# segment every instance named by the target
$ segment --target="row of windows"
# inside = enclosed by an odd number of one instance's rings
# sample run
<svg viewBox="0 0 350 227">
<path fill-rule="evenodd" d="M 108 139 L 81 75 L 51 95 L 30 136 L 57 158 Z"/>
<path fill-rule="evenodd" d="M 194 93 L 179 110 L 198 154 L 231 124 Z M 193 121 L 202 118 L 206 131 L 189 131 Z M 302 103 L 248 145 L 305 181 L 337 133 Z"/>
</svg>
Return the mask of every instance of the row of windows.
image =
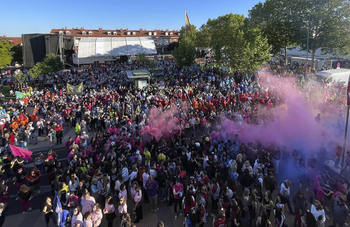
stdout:
<svg viewBox="0 0 350 227">
<path fill-rule="evenodd" d="M 92 31 L 89 31 L 87 34 L 86 31 L 82 31 L 82 35 L 87 35 L 85 34 L 92 35 Z M 166 37 L 167 36 L 170 34 L 171 37 L 173 34 L 173 32 L 167 33 L 169 32 L 165 32 Z M 70 35 L 70 31 L 66 31 L 65 33 L 66 35 Z M 107 32 L 107 35 L 112 35 L 112 33 L 111 32 Z M 151 37 L 152 33 L 152 32 L 148 32 L 148 36 L 149 34 Z M 158 34 L 155 32 L 153 32 L 154 37 L 155 36 Z M 59 31 L 59 34 L 63 34 L 63 31 Z M 117 32 L 113 32 L 113 35 L 117 35 Z M 131 35 L 131 32 L 127 32 L 127 35 Z M 136 32 L 132 32 L 132 35 L 136 35 Z"/>
</svg>

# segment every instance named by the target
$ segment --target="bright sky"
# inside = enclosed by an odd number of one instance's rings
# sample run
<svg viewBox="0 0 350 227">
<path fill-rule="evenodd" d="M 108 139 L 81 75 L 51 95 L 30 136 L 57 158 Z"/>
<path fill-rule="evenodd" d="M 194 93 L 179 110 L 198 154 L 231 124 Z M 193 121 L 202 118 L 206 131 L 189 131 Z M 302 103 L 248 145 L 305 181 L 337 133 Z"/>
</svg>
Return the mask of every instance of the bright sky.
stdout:
<svg viewBox="0 0 350 227">
<path fill-rule="evenodd" d="M 107 29 L 114 29 L 127 28 L 131 30 L 146 29 L 179 29 L 185 24 L 184 13 L 186 9 L 191 23 L 198 27 L 207 22 L 208 18 L 213 18 L 230 13 L 248 15 L 248 11 L 257 3 L 265 0 L 200 0 L 180 0 L 174 1 L 146 0 L 59 0 L 2 0 L 3 9 L 0 15 L 0 36 L 5 35 L 9 37 L 18 37 L 22 34 L 35 33 L 49 33 L 52 28 L 75 28 L 96 29 L 100 28 Z"/>
</svg>

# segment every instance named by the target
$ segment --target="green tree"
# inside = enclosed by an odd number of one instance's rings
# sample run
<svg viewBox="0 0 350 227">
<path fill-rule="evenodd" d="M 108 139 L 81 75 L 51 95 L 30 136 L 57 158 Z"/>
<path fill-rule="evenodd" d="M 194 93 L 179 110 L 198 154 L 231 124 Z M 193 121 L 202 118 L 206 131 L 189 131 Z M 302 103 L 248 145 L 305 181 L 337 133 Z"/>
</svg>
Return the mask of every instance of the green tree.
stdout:
<svg viewBox="0 0 350 227">
<path fill-rule="evenodd" d="M 20 88 L 22 89 L 22 86 L 25 81 L 25 80 L 27 76 L 28 75 L 23 74 L 23 72 L 19 70 L 16 70 L 13 76 L 13 79 L 14 77 L 19 84 L 20 84 Z"/>
<path fill-rule="evenodd" d="M 284 51 L 285 64 L 288 64 L 287 59 L 287 50 L 291 47 L 295 47 L 299 40 L 301 32 L 301 29 L 303 24 L 301 18 L 297 16 L 301 6 L 298 5 L 298 1 L 282 0 L 267 0 L 263 3 L 259 3 L 254 6 L 249 12 L 248 23 L 250 23 L 257 26 L 261 29 L 263 36 L 267 38 L 268 42 L 271 46 L 270 53 L 276 55 Z"/>
<path fill-rule="evenodd" d="M 15 62 L 19 64 L 23 64 L 22 46 L 20 45 L 15 45 L 17 46 L 13 46 L 11 49 L 12 54 L 13 52 L 13 57 L 12 61 Z"/>
<path fill-rule="evenodd" d="M 335 53 L 343 56 L 349 54 L 349 47 L 350 43 L 349 39 L 350 31 L 350 0 L 334 0 L 330 1 L 322 0 L 298 0 L 298 2 L 304 6 L 300 10 L 298 17 L 303 19 L 304 24 L 303 31 L 304 36 L 300 41 L 303 50 L 307 50 L 307 34 L 309 34 L 309 50 L 312 56 L 312 63 L 311 68 L 315 70 L 314 62 L 316 49 L 321 49 L 327 53 Z"/>
<path fill-rule="evenodd" d="M 202 49 L 204 48 L 208 48 L 210 45 L 210 38 L 209 29 L 207 25 L 205 24 L 203 24 L 199 29 L 197 33 L 196 46 Z"/>
<path fill-rule="evenodd" d="M 12 54 L 11 50 L 12 46 L 9 41 L 8 39 L 4 38 L 0 38 L 0 68 L 3 67 L 7 66 L 11 64 L 13 52 Z"/>
<path fill-rule="evenodd" d="M 146 64 L 148 60 L 145 54 L 143 53 L 139 53 L 136 59 L 136 60 L 139 64 L 144 65 Z"/>
<path fill-rule="evenodd" d="M 208 38 L 209 45 L 215 53 L 215 58 L 217 62 L 221 62 L 227 60 L 233 70 L 244 72 L 253 72 L 257 70 L 271 58 L 268 52 L 270 48 L 266 38 L 262 37 L 261 31 L 257 28 L 246 23 L 243 15 L 233 14 L 232 13 L 216 18 L 218 19 L 209 19 L 206 25 L 208 31 L 209 39 Z"/>
<path fill-rule="evenodd" d="M 42 73 L 47 74 L 51 74 L 59 71 L 63 69 L 64 67 L 63 63 L 61 60 L 59 55 L 56 55 L 52 53 L 48 53 L 50 54 L 47 54 L 43 61 L 41 66 L 42 68 Z"/>
<path fill-rule="evenodd" d="M 197 46 L 196 42 L 197 38 L 197 33 L 196 26 L 192 25 L 190 26 L 190 30 L 185 31 L 185 26 L 182 26 L 181 29 L 179 39 L 179 43 L 187 41 L 186 42 L 189 44 L 196 47 Z M 186 40 L 185 38 L 186 36 Z"/>
<path fill-rule="evenodd" d="M 174 57 L 179 67 L 186 67 L 190 66 L 194 63 L 196 56 L 196 50 L 192 43 L 184 42 L 184 41 L 179 43 L 179 47 L 175 48 L 172 54 L 173 54 Z"/>
<path fill-rule="evenodd" d="M 33 68 L 29 70 L 30 77 L 35 79 L 36 78 L 43 74 L 43 67 L 47 67 L 42 65 L 44 64 L 40 62 L 39 62 L 35 64 Z"/>
</svg>

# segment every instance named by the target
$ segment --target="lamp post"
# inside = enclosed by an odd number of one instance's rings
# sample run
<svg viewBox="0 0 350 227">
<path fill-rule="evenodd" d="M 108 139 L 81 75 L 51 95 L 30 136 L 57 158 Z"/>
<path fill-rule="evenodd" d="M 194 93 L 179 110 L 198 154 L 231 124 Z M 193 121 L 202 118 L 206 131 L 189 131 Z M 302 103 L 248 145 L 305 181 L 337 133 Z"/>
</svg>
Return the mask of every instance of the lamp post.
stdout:
<svg viewBox="0 0 350 227">
<path fill-rule="evenodd" d="M 305 76 L 305 78 L 307 73 L 308 67 L 308 63 L 307 65 L 308 59 L 309 45 L 309 37 L 310 27 L 310 23 L 308 20 L 308 24 L 307 37 L 307 46 L 306 57 Z"/>
</svg>

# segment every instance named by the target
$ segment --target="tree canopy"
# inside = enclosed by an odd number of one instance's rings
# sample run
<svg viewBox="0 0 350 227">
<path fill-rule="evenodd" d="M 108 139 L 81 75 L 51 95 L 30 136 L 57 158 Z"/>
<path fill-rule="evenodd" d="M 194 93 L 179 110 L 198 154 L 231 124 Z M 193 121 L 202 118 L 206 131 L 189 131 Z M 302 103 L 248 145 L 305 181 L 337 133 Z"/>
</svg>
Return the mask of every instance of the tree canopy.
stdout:
<svg viewBox="0 0 350 227">
<path fill-rule="evenodd" d="M 15 45 L 17 46 L 13 46 L 11 49 L 12 53 L 13 53 L 13 57 L 12 61 L 17 63 L 19 64 L 23 64 L 22 48 L 22 46 L 20 45 Z"/>
<path fill-rule="evenodd" d="M 194 63 L 196 56 L 196 51 L 194 45 L 189 42 L 183 41 L 179 43 L 179 46 L 174 49 L 173 53 L 172 53 L 175 59 L 175 60 L 179 67 L 186 67 L 190 66 Z"/>
<path fill-rule="evenodd" d="M 287 49 L 296 45 L 299 41 L 302 26 L 303 26 L 302 20 L 303 19 L 295 16 L 298 11 L 300 6 L 297 3 L 297 1 L 281 0 L 267 0 L 263 3 L 259 3 L 254 6 L 249 12 L 248 23 L 252 24 L 259 27 L 261 29 L 263 36 L 267 38 L 268 42 L 271 47 L 270 52 L 275 55 L 280 53 L 284 50 L 285 58 L 287 57 Z"/>
<path fill-rule="evenodd" d="M 227 61 L 233 70 L 243 72 L 253 72 L 257 70 L 271 58 L 268 52 L 270 48 L 266 38 L 262 36 L 261 32 L 257 27 L 251 26 L 246 22 L 243 15 L 233 14 L 232 13 L 221 16 L 216 19 L 209 19 L 206 24 L 201 27 L 199 32 L 201 39 L 200 45 L 208 45 L 215 53 L 215 58 L 217 62 Z"/>
<path fill-rule="evenodd" d="M 262 30 L 263 36 L 267 38 L 271 47 L 271 53 L 276 54 L 283 49 L 286 51 L 288 47 L 295 46 L 300 46 L 302 50 L 307 50 L 307 43 L 312 56 L 312 69 L 314 69 L 315 50 L 320 49 L 326 53 L 331 53 L 340 57 L 346 56 L 350 54 L 350 0 L 295 0 L 291 1 L 285 0 L 266 0 L 265 3 L 259 3 L 252 8 L 249 12 L 249 23 L 256 25 Z"/>
<path fill-rule="evenodd" d="M 47 55 L 46 56 L 42 62 L 39 62 L 35 64 L 33 68 L 29 70 L 30 75 L 32 78 L 36 78 L 43 74 L 49 74 L 49 75 L 55 72 L 57 72 L 63 69 L 65 67 L 64 66 L 59 56 L 52 53 L 51 53 Z"/>
<path fill-rule="evenodd" d="M 5 67 L 11 64 L 13 54 L 11 50 L 12 46 L 9 41 L 8 39 L 4 38 L 0 38 L 0 68 L 3 67 Z"/>
</svg>

